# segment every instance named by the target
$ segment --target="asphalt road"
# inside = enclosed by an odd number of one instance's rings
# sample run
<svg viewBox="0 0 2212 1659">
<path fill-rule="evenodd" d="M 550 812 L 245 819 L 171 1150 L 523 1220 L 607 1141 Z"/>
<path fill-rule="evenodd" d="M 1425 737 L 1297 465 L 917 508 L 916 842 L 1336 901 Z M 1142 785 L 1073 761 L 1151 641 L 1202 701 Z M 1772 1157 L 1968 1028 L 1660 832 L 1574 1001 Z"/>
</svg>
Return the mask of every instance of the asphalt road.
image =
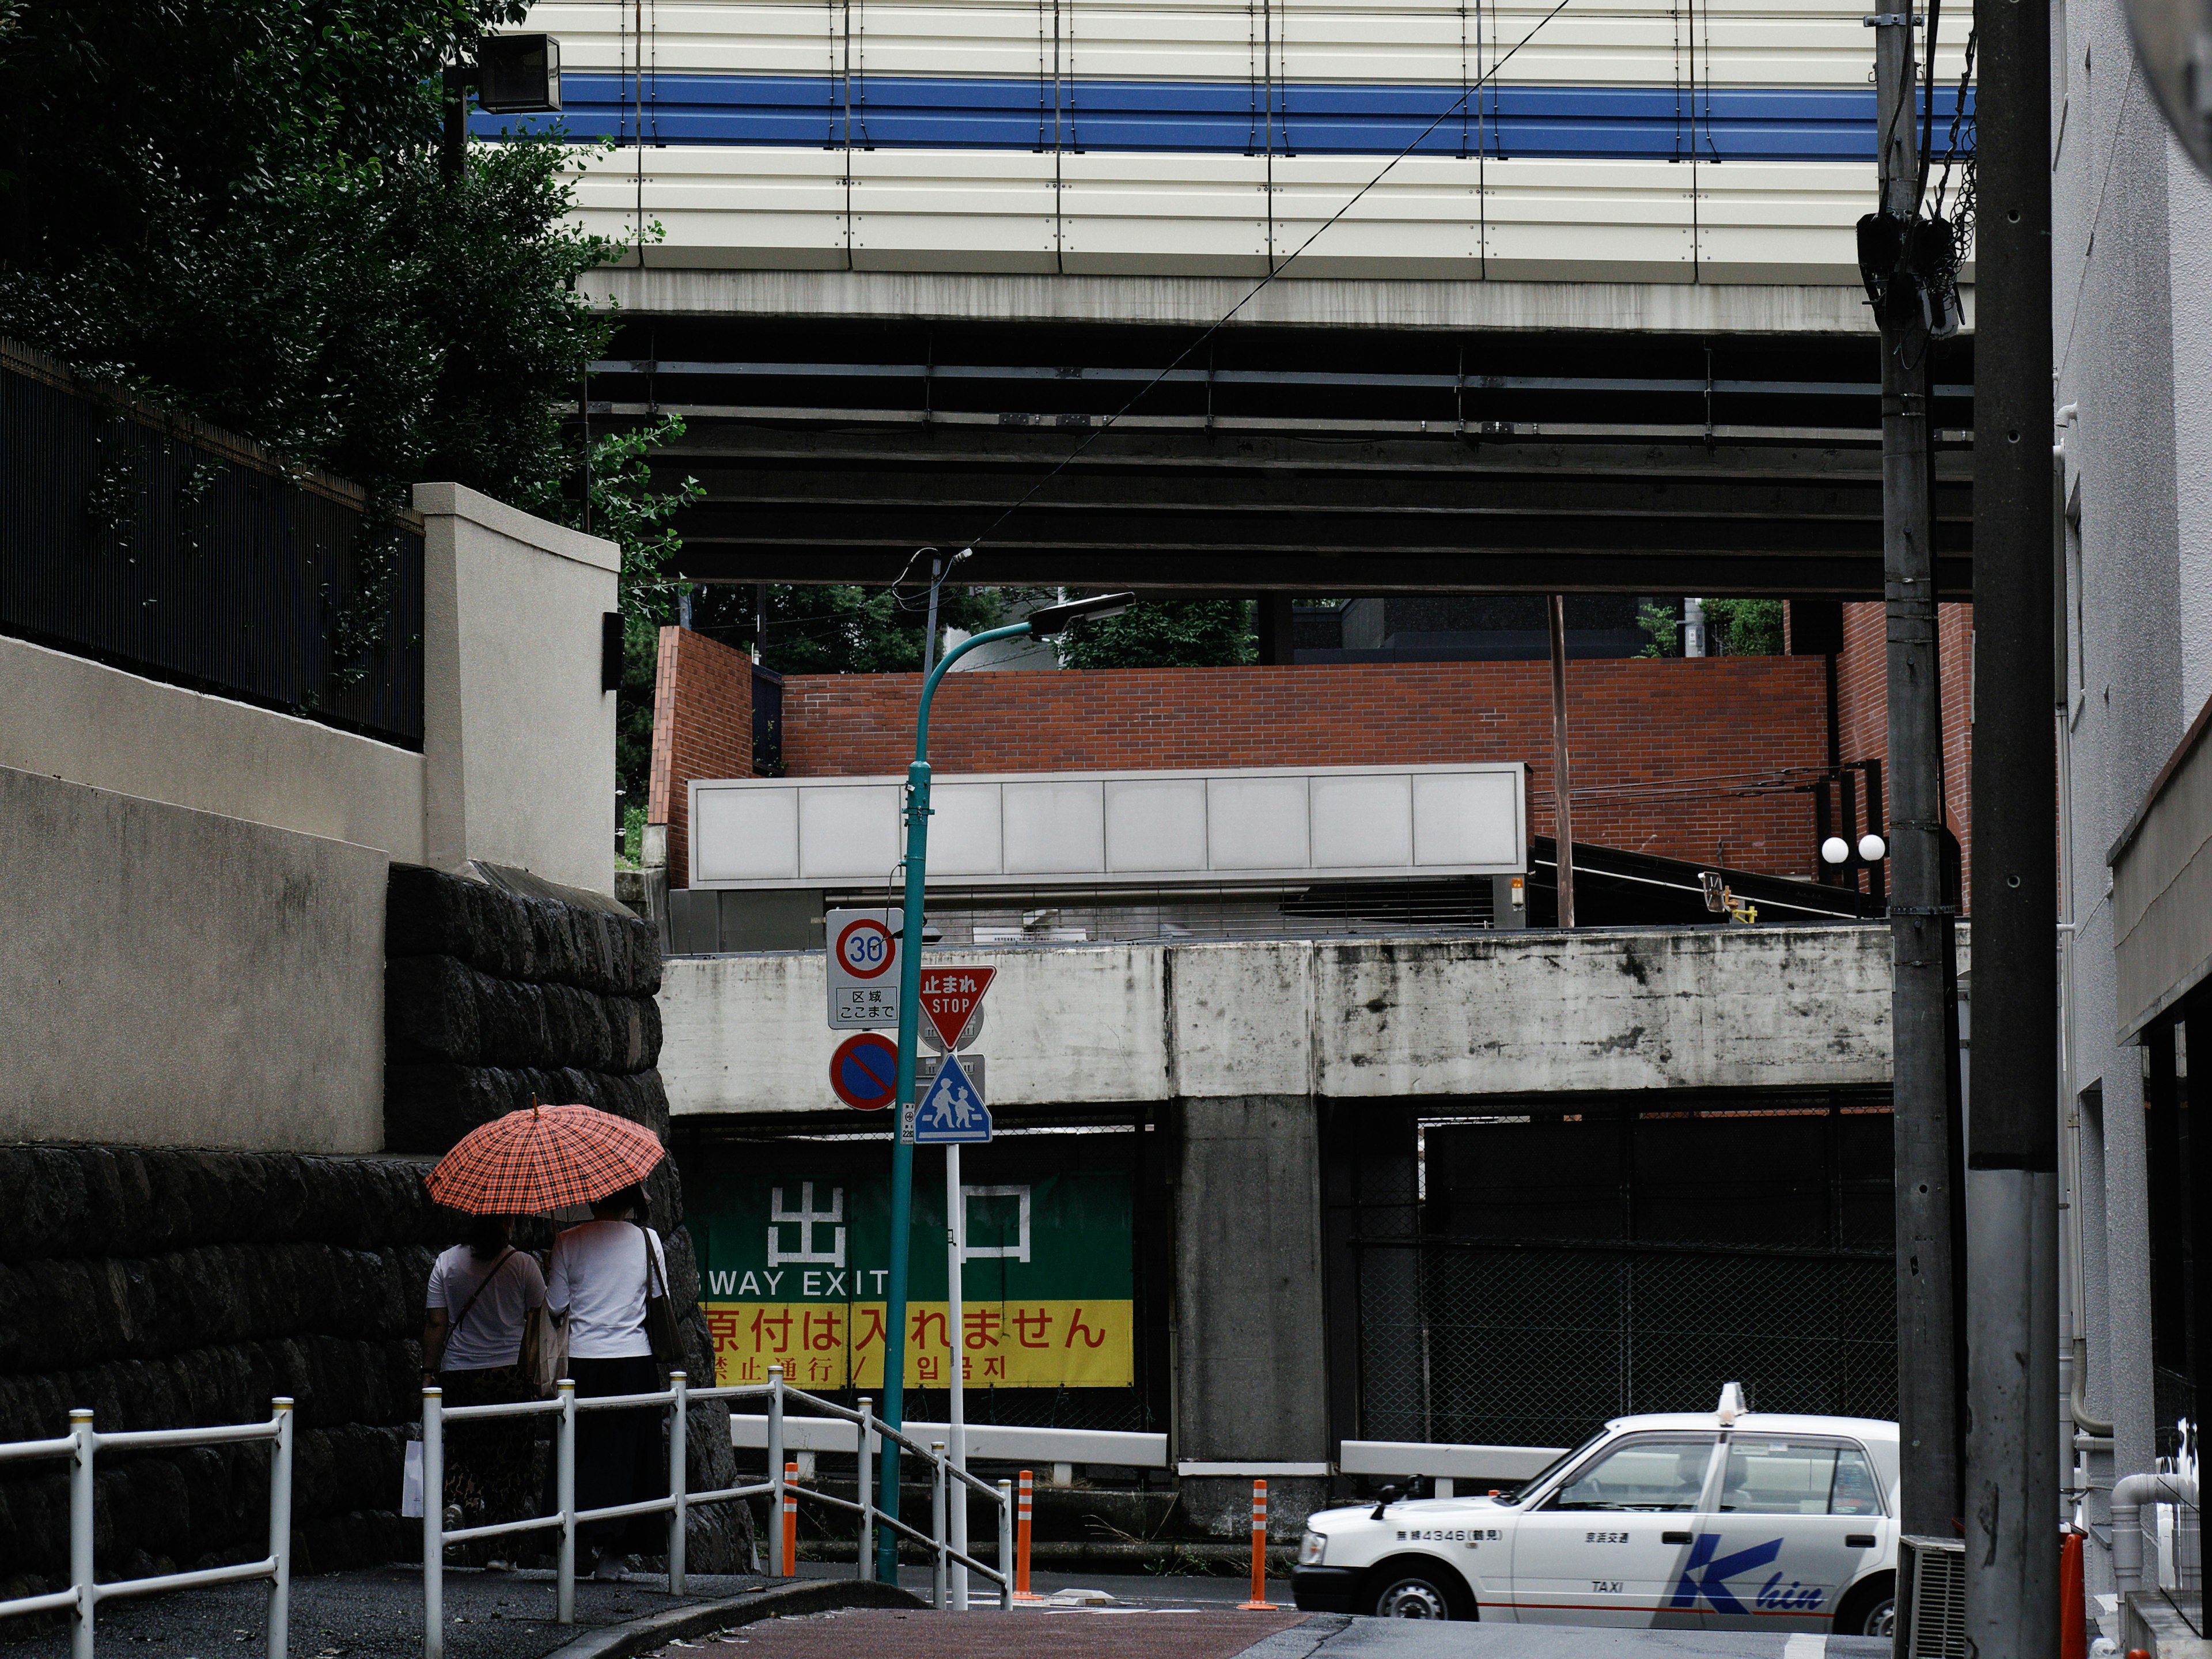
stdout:
<svg viewBox="0 0 2212 1659">
<path fill-rule="evenodd" d="M 1299 1626 L 1267 1638 L 1246 1650 L 1243 1659 L 1887 1659 L 1893 1644 L 1881 1639 L 1748 1632 L 1616 1630 L 1583 1626 L 1490 1625 L 1360 1618 L 1318 1613 Z"/>
<path fill-rule="evenodd" d="M 1112 1607 L 1022 1609 L 1011 1617 L 994 1612 L 961 1615 L 858 1610 L 793 1618 L 741 1628 L 715 1640 L 664 1650 L 663 1659 L 685 1659 L 695 1651 L 721 1659 L 1030 1659 L 1044 1645 L 1059 1659 L 1887 1659 L 1891 1645 L 1881 1641 L 1748 1632 L 1656 1632 L 1354 1619 L 1330 1614 L 1239 1613 L 1223 1604 L 1206 1609 L 1176 1609 L 1123 1603 Z"/>
</svg>

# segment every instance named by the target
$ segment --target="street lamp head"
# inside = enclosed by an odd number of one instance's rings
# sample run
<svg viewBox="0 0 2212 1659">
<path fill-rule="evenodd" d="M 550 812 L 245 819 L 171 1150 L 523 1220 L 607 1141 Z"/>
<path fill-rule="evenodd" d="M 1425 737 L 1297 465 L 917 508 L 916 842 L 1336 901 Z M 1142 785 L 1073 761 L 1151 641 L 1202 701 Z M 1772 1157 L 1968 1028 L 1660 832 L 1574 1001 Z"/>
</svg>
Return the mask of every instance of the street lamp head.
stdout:
<svg viewBox="0 0 2212 1659">
<path fill-rule="evenodd" d="M 562 110 L 558 40 L 544 33 L 502 33 L 484 35 L 478 46 L 477 84 L 479 106 L 489 112 L 552 112 Z"/>
<path fill-rule="evenodd" d="M 1849 844 L 1841 837 L 1832 836 L 1825 840 L 1820 849 L 1821 857 L 1825 862 L 1832 866 L 1841 866 L 1847 861 L 1850 854 Z"/>
<path fill-rule="evenodd" d="M 1133 592 L 1124 592 L 1077 599 L 1042 608 L 1030 614 L 1028 620 L 1032 636 L 1049 639 L 1065 632 L 1073 623 L 1085 617 L 1103 618 L 1123 614 L 1136 602 Z"/>
<path fill-rule="evenodd" d="M 1886 855 L 1887 847 L 1885 841 L 1880 835 L 1869 832 L 1860 839 L 1857 850 L 1862 860 L 1869 864 L 1880 861 Z"/>
</svg>

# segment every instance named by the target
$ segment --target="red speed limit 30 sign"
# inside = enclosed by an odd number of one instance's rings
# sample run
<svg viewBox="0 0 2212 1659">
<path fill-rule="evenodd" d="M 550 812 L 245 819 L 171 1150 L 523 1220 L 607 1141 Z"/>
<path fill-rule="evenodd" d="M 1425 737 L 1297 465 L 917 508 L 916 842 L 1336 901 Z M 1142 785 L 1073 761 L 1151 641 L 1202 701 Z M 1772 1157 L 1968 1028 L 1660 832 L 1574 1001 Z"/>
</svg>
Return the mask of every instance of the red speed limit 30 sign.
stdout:
<svg viewBox="0 0 2212 1659">
<path fill-rule="evenodd" d="M 829 988 L 828 1025 L 833 1030 L 885 1029 L 898 1024 L 898 934 L 894 929 L 895 911 L 884 910 L 831 910 L 824 915 Z"/>
</svg>

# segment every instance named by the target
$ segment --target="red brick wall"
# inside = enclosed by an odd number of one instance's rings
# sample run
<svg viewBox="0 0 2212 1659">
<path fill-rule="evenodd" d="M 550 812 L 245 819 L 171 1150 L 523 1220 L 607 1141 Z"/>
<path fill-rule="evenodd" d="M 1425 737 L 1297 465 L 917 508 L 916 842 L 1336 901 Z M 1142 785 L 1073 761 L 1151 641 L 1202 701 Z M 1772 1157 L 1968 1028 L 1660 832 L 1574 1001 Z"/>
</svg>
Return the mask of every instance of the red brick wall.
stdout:
<svg viewBox="0 0 2212 1659">
<path fill-rule="evenodd" d="M 679 627 L 663 627 L 659 635 L 647 823 L 667 825 L 668 869 L 672 886 L 688 886 L 688 783 L 691 779 L 744 777 L 752 775 L 753 665 L 750 655 Z"/>
<path fill-rule="evenodd" d="M 1883 760 L 1887 795 L 1887 639 L 1885 606 L 1864 601 L 1844 605 L 1844 648 L 1838 659 L 1838 696 L 1841 760 L 1847 764 L 1870 757 Z M 1948 824 L 1960 841 L 1966 871 L 1971 878 L 1971 712 L 1972 623 L 1971 605 L 1947 604 L 1938 606 L 1938 632 L 1944 753 L 1944 798 Z"/>
<path fill-rule="evenodd" d="M 932 761 L 939 773 L 1522 761 L 1529 768 L 1532 833 L 1552 833 L 1552 760 L 1548 665 L 1540 661 L 955 674 L 943 684 L 933 708 Z M 1814 866 L 1812 799 L 1777 773 L 1826 764 L 1824 663 L 1778 657 L 1577 662 L 1568 665 L 1569 720 L 1576 781 L 1575 836 L 1581 841 L 1784 875 L 1808 876 Z M 911 755 L 917 674 L 787 677 L 783 690 L 785 770 L 791 775 L 902 774 Z"/>
</svg>

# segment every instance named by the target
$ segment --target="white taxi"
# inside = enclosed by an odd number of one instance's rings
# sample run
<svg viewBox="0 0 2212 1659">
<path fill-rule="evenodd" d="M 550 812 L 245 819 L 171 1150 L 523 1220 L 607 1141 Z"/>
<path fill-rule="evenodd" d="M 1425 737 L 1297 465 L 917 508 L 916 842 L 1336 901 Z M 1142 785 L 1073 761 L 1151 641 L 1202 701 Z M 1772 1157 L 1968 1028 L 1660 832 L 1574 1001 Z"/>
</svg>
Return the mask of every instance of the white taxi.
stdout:
<svg viewBox="0 0 2212 1659">
<path fill-rule="evenodd" d="M 1741 1629 L 1888 1636 L 1893 1620 L 1899 1441 L 1894 1423 L 1852 1418 L 1745 1413 L 1737 1384 L 1727 1385 L 1717 1412 L 1624 1417 L 1514 1491 L 1479 1497 L 1387 1502 L 1319 1512 L 1310 1517 L 1293 1581 L 1299 1608 L 1383 1616 L 1680 1629 Z"/>
</svg>

